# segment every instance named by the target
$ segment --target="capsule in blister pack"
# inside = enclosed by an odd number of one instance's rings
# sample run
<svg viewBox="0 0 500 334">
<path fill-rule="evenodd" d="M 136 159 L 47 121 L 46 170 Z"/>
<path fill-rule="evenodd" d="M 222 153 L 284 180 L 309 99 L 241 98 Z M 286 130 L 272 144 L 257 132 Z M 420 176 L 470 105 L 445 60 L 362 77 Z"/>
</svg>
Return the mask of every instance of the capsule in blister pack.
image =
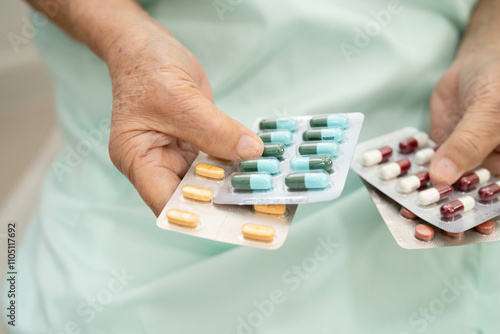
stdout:
<svg viewBox="0 0 500 334">
<path fill-rule="evenodd" d="M 219 204 L 295 204 L 328 201 L 339 197 L 342 192 L 364 119 L 364 115 L 359 113 L 339 114 L 258 119 L 252 129 L 264 141 L 264 151 L 261 158 L 244 161 L 239 164 L 222 166 L 226 175 L 222 181 L 219 189 L 214 192 L 213 202 Z"/>
<path fill-rule="evenodd" d="M 404 207 L 385 195 L 370 184 L 363 180 L 370 196 L 376 207 L 394 238 L 400 247 L 407 249 L 426 249 L 455 246 L 500 241 L 500 229 L 496 227 L 500 222 L 500 217 L 495 217 L 465 231 L 459 232 L 448 232 L 426 222 L 421 219 Z"/>
<path fill-rule="evenodd" d="M 272 250 L 281 247 L 286 239 L 290 225 L 294 217 L 297 205 L 218 205 L 213 203 L 213 196 L 227 176 L 225 168 L 232 166 L 233 162 L 217 159 L 200 152 L 157 220 L 157 226 L 164 229 L 212 240 L 229 243 Z M 239 167 L 250 172 L 241 174 L 241 178 L 233 177 L 233 181 L 238 188 L 264 190 L 272 184 L 272 173 L 276 173 L 279 163 L 276 158 L 267 158 L 257 161 L 248 161 Z"/>
<path fill-rule="evenodd" d="M 444 184 L 434 184 L 429 180 L 428 166 L 438 147 L 429 139 L 428 135 L 410 127 L 358 144 L 351 168 L 370 184 L 423 220 L 451 234 L 464 232 L 500 215 L 500 179 L 493 177 L 487 169 L 479 168 L 465 174 L 454 185 Z M 428 228 L 421 227 L 421 232 L 429 231 Z"/>
</svg>

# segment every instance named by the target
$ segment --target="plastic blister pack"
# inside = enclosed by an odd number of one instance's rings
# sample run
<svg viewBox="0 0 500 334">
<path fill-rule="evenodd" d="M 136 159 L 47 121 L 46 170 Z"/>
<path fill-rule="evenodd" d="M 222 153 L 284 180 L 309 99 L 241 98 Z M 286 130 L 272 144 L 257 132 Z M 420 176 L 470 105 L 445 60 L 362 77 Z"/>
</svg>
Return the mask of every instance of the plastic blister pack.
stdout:
<svg viewBox="0 0 500 334">
<path fill-rule="evenodd" d="M 417 217 L 407 218 L 401 214 L 401 205 L 385 195 L 367 182 L 363 180 L 372 200 L 394 238 L 399 246 L 405 249 L 427 249 L 444 247 L 459 246 L 471 244 L 494 242 L 500 240 L 500 230 L 498 226 L 500 222 L 500 217 L 494 218 L 486 223 L 484 227 L 478 226 L 461 233 L 451 234 L 438 229 L 431 225 L 427 224 L 421 219 Z M 432 229 L 432 238 L 428 241 L 419 240 L 415 235 L 415 231 L 417 227 L 423 226 Z"/>
<path fill-rule="evenodd" d="M 428 165 L 433 156 L 436 145 L 423 133 L 414 128 L 408 127 L 359 144 L 356 151 L 351 168 L 365 180 L 386 195 L 425 221 L 447 232 L 458 233 L 469 230 L 480 224 L 500 215 L 500 202 L 497 197 L 500 193 L 500 179 L 491 176 L 487 170 L 479 169 L 465 175 L 454 185 L 435 185 L 429 180 L 428 171 Z"/>
<path fill-rule="evenodd" d="M 272 250 L 281 247 L 286 239 L 290 226 L 296 211 L 297 205 L 256 206 L 248 205 L 218 205 L 213 203 L 213 193 L 219 188 L 224 176 L 222 166 L 232 165 L 233 163 L 208 156 L 201 151 L 195 161 L 190 168 L 167 204 L 162 211 L 157 220 L 157 226 L 163 229 L 169 230 L 216 241 Z"/>
<path fill-rule="evenodd" d="M 214 203 L 223 204 L 296 204 L 328 201 L 338 198 L 342 193 L 365 115 L 358 113 L 323 115 L 288 117 L 272 119 L 258 119 L 252 128 L 265 142 L 265 150 L 262 158 L 243 162 L 218 165 L 224 170 L 225 176 L 218 189 L 214 191 Z"/>
</svg>

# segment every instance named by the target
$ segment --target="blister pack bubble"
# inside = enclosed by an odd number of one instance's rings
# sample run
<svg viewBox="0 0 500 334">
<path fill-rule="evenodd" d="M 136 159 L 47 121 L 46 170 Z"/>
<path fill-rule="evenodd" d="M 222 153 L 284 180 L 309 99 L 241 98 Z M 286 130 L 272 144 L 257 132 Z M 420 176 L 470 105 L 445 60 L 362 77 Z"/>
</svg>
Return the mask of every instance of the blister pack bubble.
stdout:
<svg viewBox="0 0 500 334">
<path fill-rule="evenodd" d="M 220 188 L 214 191 L 214 203 L 243 205 L 252 204 L 295 204 L 310 203 L 334 200 L 342 193 L 364 119 L 364 115 L 359 113 L 336 114 L 258 119 L 251 129 L 265 141 L 265 150 L 262 158 L 221 166 L 227 176 L 220 184 Z"/>
<path fill-rule="evenodd" d="M 192 165 L 157 219 L 157 226 L 163 229 L 221 242 L 271 250 L 277 249 L 282 246 L 286 238 L 298 205 L 263 206 L 241 205 L 222 205 L 214 204 L 212 200 L 213 193 L 220 187 L 224 175 L 216 174 L 221 171 L 221 167 L 234 164 L 231 162 L 215 158 L 200 152 L 195 161 Z M 206 171 L 213 172 L 212 176 L 218 178 L 213 178 L 201 176 L 196 173 L 196 167 L 206 167 Z M 244 235 L 247 230 L 251 233 Z M 252 237 L 252 232 L 256 233 Z"/>
<path fill-rule="evenodd" d="M 489 172 L 483 169 L 477 171 L 481 178 L 475 176 L 479 183 L 466 185 L 466 190 L 459 190 L 456 185 L 435 185 L 429 180 L 427 175 L 430 159 L 436 146 L 427 136 L 415 128 L 408 127 L 359 144 L 356 150 L 351 168 L 365 180 L 390 198 L 409 210 L 423 220 L 447 232 L 457 233 L 469 230 L 480 224 L 500 215 L 500 201 L 496 196 L 499 192 L 492 194 L 488 200 L 484 200 L 484 186 L 500 187 L 499 178 L 492 177 Z M 412 189 L 408 184 L 413 183 L 419 177 L 423 185 L 417 189 L 407 192 L 407 188 Z M 381 159 L 381 162 L 368 167 L 366 165 Z M 427 198 L 431 198 L 430 204 L 426 203 Z M 405 172 L 401 175 L 394 176 L 401 171 Z M 413 175 L 412 179 L 401 180 Z M 392 155 L 389 155 L 389 147 L 392 151 Z"/>
<path fill-rule="evenodd" d="M 482 233 L 474 228 L 467 230 L 460 237 L 452 236 L 432 225 L 427 225 L 434 229 L 434 238 L 429 241 L 423 241 L 415 237 L 415 229 L 418 224 L 429 224 L 417 217 L 412 219 L 404 217 L 400 214 L 401 209 L 401 205 L 385 195 L 370 184 L 363 180 L 370 196 L 380 214 L 398 245 L 403 248 L 411 250 L 418 249 L 427 249 L 468 245 L 473 244 L 495 242 L 500 240 L 500 230 L 498 226 L 500 222 L 500 217 L 496 217 L 491 220 L 490 229 L 493 225 L 493 229 L 488 234 Z"/>
</svg>

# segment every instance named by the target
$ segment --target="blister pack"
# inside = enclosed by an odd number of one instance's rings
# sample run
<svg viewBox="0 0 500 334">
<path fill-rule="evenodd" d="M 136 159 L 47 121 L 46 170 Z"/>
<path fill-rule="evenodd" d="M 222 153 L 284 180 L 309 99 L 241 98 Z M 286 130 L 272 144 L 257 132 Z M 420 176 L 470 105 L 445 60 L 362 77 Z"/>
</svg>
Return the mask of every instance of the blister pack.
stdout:
<svg viewBox="0 0 500 334">
<path fill-rule="evenodd" d="M 481 168 L 462 176 L 455 185 L 441 184 L 434 184 L 429 180 L 428 167 L 436 149 L 436 144 L 429 140 L 428 135 L 414 128 L 408 127 L 359 144 L 356 151 L 351 168 L 365 180 L 405 208 L 425 221 L 447 232 L 458 233 L 465 231 L 500 215 L 500 202 L 497 197 L 500 193 L 500 179 L 491 176 L 488 170 Z"/>
<path fill-rule="evenodd" d="M 329 201 L 338 198 L 342 193 L 365 115 L 359 113 L 302 116 L 267 119 L 258 119 L 252 128 L 265 143 L 264 155 L 258 159 L 244 161 L 239 164 L 221 165 L 225 176 L 220 185 L 219 189 L 214 192 L 214 203 L 223 204 L 297 204 Z"/>
<path fill-rule="evenodd" d="M 222 166 L 231 166 L 233 162 L 217 159 L 200 152 L 171 198 L 157 219 L 157 226 L 163 229 L 169 230 L 216 241 L 272 250 L 281 247 L 286 239 L 290 226 L 296 211 L 297 205 L 218 205 L 213 203 L 213 193 L 219 188 L 224 176 Z"/>
<path fill-rule="evenodd" d="M 500 223 L 500 217 L 493 218 L 471 229 L 464 232 L 454 233 L 447 232 L 425 222 L 390 198 L 385 195 L 370 184 L 363 180 L 371 198 L 386 224 L 391 233 L 399 246 L 405 249 L 427 249 L 444 247 L 459 246 L 471 244 L 494 242 L 500 240 L 500 230 L 497 225 Z"/>
</svg>

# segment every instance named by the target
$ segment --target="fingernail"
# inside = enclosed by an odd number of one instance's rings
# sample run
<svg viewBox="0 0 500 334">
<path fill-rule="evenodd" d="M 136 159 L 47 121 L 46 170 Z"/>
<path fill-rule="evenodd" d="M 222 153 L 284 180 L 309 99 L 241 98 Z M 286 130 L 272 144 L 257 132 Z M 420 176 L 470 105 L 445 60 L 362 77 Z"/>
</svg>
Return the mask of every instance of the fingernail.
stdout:
<svg viewBox="0 0 500 334">
<path fill-rule="evenodd" d="M 436 165 L 434 169 L 434 174 L 441 179 L 448 183 L 451 183 L 455 181 L 458 175 L 459 171 L 459 170 L 455 163 L 450 160 L 451 159 L 445 158 L 441 158 Z"/>
<path fill-rule="evenodd" d="M 255 157 L 261 147 L 261 142 L 257 141 L 255 138 L 248 135 L 243 135 L 240 139 L 237 145 L 236 149 L 236 153 L 240 159 L 247 159 Z"/>
</svg>

